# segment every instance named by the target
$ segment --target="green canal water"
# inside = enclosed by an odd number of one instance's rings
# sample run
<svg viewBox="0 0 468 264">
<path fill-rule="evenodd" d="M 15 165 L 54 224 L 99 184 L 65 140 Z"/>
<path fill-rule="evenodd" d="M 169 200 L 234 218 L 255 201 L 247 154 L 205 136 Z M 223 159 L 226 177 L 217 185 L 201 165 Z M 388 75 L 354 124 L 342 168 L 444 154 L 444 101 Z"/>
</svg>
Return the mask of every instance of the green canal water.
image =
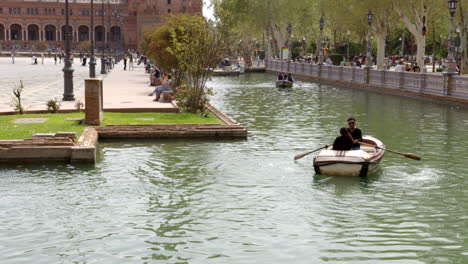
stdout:
<svg viewBox="0 0 468 264">
<path fill-rule="evenodd" d="M 256 74 L 238 77 L 216 78 L 208 84 L 217 91 L 212 103 L 247 127 L 251 133 L 247 140 L 150 140 L 107 141 L 99 143 L 99 162 L 93 166 L 57 164 L 0 165 L 0 263 L 281 263 L 468 263 L 468 150 L 467 145 L 468 111 L 424 101 L 305 82 L 292 89 L 275 89 L 271 74 Z M 379 172 L 366 178 L 314 176 L 311 155 L 294 162 L 293 156 L 331 143 L 349 116 L 355 117 L 363 131 L 382 140 L 389 149 L 421 155 L 423 160 L 418 162 L 387 152 Z"/>
</svg>

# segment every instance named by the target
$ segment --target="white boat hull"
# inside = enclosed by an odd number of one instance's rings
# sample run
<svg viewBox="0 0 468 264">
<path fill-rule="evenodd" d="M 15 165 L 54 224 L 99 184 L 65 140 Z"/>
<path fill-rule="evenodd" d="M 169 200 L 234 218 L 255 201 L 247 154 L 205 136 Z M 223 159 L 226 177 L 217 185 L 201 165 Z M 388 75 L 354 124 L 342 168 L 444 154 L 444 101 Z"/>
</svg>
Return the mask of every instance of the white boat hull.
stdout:
<svg viewBox="0 0 468 264">
<path fill-rule="evenodd" d="M 365 176 L 374 173 L 378 170 L 380 163 L 385 151 L 385 147 L 381 141 L 370 136 L 363 136 L 363 142 L 379 147 L 378 148 L 361 146 L 361 150 L 340 151 L 332 150 L 332 145 L 327 149 L 321 151 L 314 159 L 314 169 L 317 174 L 321 174 L 335 176 Z"/>
<path fill-rule="evenodd" d="M 276 87 L 286 88 L 290 88 L 293 87 L 293 82 L 285 81 L 276 81 Z"/>
</svg>

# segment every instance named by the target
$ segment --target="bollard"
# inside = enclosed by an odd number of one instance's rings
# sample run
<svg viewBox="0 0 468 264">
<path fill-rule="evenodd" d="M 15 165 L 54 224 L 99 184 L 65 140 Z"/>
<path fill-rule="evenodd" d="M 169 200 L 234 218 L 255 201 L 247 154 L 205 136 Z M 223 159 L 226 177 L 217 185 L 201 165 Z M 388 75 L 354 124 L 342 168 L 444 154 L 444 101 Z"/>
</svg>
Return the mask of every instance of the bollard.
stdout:
<svg viewBox="0 0 468 264">
<path fill-rule="evenodd" d="M 99 126 L 103 120 L 103 78 L 93 78 L 91 79 L 85 79 L 85 123 L 89 125 Z"/>
</svg>

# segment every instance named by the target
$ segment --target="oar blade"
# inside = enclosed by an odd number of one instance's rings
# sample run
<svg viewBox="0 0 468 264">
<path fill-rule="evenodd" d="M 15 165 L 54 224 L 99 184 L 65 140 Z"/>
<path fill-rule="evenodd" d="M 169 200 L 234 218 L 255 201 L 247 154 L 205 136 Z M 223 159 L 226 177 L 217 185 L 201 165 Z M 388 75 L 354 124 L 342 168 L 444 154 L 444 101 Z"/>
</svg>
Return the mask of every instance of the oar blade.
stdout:
<svg viewBox="0 0 468 264">
<path fill-rule="evenodd" d="M 413 154 L 402 154 L 406 157 L 414 160 L 421 160 L 421 159 L 420 157 Z"/>
<path fill-rule="evenodd" d="M 303 153 L 305 154 L 296 155 L 294 158 L 294 160 L 297 160 L 302 158 L 309 154 L 310 153 Z"/>
</svg>

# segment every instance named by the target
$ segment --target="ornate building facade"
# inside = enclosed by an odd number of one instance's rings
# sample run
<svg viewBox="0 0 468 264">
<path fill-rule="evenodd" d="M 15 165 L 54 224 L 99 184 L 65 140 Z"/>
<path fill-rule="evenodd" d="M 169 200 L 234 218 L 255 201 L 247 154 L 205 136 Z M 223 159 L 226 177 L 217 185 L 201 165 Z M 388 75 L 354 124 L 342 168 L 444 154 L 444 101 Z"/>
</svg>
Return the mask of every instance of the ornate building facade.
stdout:
<svg viewBox="0 0 468 264">
<path fill-rule="evenodd" d="M 94 29 L 94 34 L 97 47 L 115 47 L 137 49 L 143 37 L 144 31 L 160 23 L 163 16 L 170 13 L 195 13 L 202 14 L 203 0 L 94 0 L 93 10 L 94 16 L 93 29 L 91 25 L 91 0 L 69 0 L 69 23 L 72 28 L 73 47 L 78 47 L 80 43 L 90 41 Z M 63 45 L 65 24 L 65 0 L 0 0 L 0 44 L 2 49 L 28 50 L 40 48 L 51 50 L 61 49 Z"/>
</svg>

